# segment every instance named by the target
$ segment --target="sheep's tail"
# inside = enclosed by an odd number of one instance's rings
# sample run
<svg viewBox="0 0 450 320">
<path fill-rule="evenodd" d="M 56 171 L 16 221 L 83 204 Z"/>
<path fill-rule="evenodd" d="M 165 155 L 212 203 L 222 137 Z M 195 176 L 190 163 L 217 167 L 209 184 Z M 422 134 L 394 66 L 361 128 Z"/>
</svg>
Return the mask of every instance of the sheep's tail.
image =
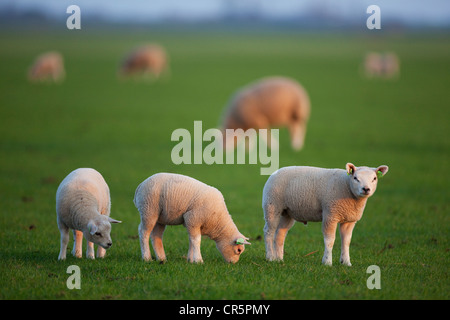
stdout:
<svg viewBox="0 0 450 320">
<path fill-rule="evenodd" d="M 137 205 L 137 195 L 143 183 L 142 181 L 141 185 L 140 183 L 136 189 L 134 197 L 133 202 L 135 206 L 135 207 L 139 209 Z"/>
</svg>

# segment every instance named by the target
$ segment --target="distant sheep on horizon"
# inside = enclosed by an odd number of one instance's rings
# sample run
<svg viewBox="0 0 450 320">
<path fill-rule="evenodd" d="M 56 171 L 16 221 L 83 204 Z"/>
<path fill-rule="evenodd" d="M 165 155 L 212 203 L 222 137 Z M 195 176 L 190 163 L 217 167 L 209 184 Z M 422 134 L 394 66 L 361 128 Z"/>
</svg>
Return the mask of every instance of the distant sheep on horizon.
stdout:
<svg viewBox="0 0 450 320">
<path fill-rule="evenodd" d="M 376 78 L 395 79 L 399 77 L 400 73 L 400 62 L 398 56 L 394 53 L 390 52 L 382 53 L 370 52 L 366 54 L 363 65 L 365 77 L 370 78 Z"/>
<path fill-rule="evenodd" d="M 144 45 L 137 48 L 128 53 L 121 63 L 118 73 L 120 77 L 139 77 L 143 79 L 147 78 L 153 80 L 157 80 L 164 74 L 168 74 L 169 71 L 168 58 L 166 51 L 161 45 L 155 44 L 147 44 L 149 45 Z"/>
<path fill-rule="evenodd" d="M 63 81 L 65 77 L 64 61 L 62 55 L 58 52 L 54 51 L 50 51 L 42 54 L 37 57 L 28 71 L 28 77 L 29 81 L 34 82 L 52 82 L 59 83 Z"/>
</svg>

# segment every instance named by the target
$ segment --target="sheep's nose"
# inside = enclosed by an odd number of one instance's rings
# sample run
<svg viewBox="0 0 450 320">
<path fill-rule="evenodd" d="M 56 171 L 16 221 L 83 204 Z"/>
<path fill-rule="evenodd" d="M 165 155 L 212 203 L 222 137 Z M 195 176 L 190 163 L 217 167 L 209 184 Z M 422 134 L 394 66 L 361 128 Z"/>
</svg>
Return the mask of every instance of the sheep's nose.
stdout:
<svg viewBox="0 0 450 320">
<path fill-rule="evenodd" d="M 370 188 L 363 187 L 362 189 L 367 195 L 370 191 Z"/>
<path fill-rule="evenodd" d="M 107 245 L 109 247 L 113 246 L 112 245 L 112 242 L 108 242 Z"/>
</svg>

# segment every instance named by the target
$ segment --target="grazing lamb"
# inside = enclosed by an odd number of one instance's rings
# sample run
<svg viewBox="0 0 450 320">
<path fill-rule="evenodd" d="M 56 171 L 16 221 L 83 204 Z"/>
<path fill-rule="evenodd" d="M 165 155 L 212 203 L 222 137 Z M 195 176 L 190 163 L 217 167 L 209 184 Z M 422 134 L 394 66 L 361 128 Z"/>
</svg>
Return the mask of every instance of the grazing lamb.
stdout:
<svg viewBox="0 0 450 320">
<path fill-rule="evenodd" d="M 206 235 L 216 242 L 216 246 L 227 262 L 236 263 L 245 248 L 244 244 L 250 244 L 237 228 L 228 212 L 224 199 L 220 191 L 197 180 L 183 175 L 167 173 L 158 173 L 144 180 L 136 189 L 134 203 L 141 216 L 141 222 L 138 228 L 142 255 L 143 259 L 147 261 L 152 259 L 149 247 L 149 238 L 150 236 L 157 260 L 164 261 L 166 260 L 162 239 L 166 225 L 176 225 L 183 224 L 187 229 L 189 236 L 189 248 L 187 258 L 189 262 L 203 262 L 200 250 L 201 235 Z"/>
<path fill-rule="evenodd" d="M 221 125 L 224 132 L 227 129 L 241 129 L 246 130 L 252 128 L 256 130 L 261 129 L 268 129 L 272 127 L 288 127 L 290 133 L 292 149 L 296 150 L 300 150 L 303 146 L 310 113 L 310 103 L 308 95 L 304 88 L 295 80 L 283 77 L 268 77 L 247 85 L 235 93 L 225 109 Z M 234 141 L 228 141 L 224 144 L 227 148 L 234 147 Z"/>
<path fill-rule="evenodd" d="M 400 69 L 400 63 L 398 58 L 396 54 L 390 52 L 382 53 L 371 52 L 366 55 L 364 62 L 364 73 L 367 78 L 378 78 L 395 79 L 399 77 Z"/>
<path fill-rule="evenodd" d="M 322 221 L 322 231 L 324 236 L 325 250 L 322 261 L 324 265 L 332 265 L 332 250 L 335 239 L 335 233 L 338 222 L 340 224 L 341 244 L 341 255 L 340 262 L 351 267 L 349 252 L 349 247 L 353 230 L 355 223 L 361 219 L 367 200 L 376 190 L 378 178 L 386 174 L 388 170 L 388 166 L 382 165 L 377 168 L 357 167 L 347 162 L 346 170 L 296 166 L 281 168 L 270 176 L 264 187 L 262 204 L 266 223 L 264 228 L 266 252 L 266 260 L 283 260 L 285 236 L 296 220 L 305 224 L 309 221 L 314 222 Z"/>
<path fill-rule="evenodd" d="M 28 72 L 28 79 L 33 82 L 40 81 L 44 81 L 63 82 L 65 75 L 64 64 L 62 56 L 60 53 L 51 51 L 53 52 L 48 52 L 41 55 L 36 59 L 31 67 Z"/>
<path fill-rule="evenodd" d="M 168 72 L 168 57 L 164 48 L 156 44 L 150 44 L 148 45 L 142 46 L 134 50 L 126 56 L 121 65 L 119 71 L 119 76 L 134 76 L 149 77 L 157 80 L 163 72 Z"/>
<path fill-rule="evenodd" d="M 94 243 L 99 245 L 97 252 L 97 257 L 103 258 L 105 254 L 105 249 L 111 248 L 112 242 L 110 235 L 111 227 L 111 223 L 120 223 L 122 222 L 110 218 L 110 198 L 109 189 L 105 181 L 100 173 L 93 169 L 87 168 L 80 168 L 73 171 L 62 181 L 57 190 L 56 199 L 57 222 L 61 237 L 61 245 L 58 259 L 63 261 L 66 257 L 66 251 L 69 238 L 69 229 L 73 229 L 74 239 L 74 247 L 72 253 L 76 258 L 81 258 L 82 254 L 82 244 L 83 234 L 88 242 L 86 257 L 94 260 Z"/>
</svg>

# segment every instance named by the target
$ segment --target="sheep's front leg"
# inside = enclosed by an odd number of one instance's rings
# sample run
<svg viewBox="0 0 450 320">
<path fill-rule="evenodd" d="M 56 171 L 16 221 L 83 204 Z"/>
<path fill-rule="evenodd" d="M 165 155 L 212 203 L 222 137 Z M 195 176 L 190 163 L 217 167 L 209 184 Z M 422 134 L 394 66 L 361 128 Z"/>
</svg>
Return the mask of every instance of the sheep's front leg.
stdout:
<svg viewBox="0 0 450 320">
<path fill-rule="evenodd" d="M 102 248 L 104 247 L 98 246 L 97 251 L 97 258 L 104 258 L 106 253 L 106 249 Z"/>
<path fill-rule="evenodd" d="M 203 262 L 200 249 L 201 239 L 201 234 L 200 230 L 195 229 L 193 230 L 188 230 L 189 234 L 189 243 L 188 258 L 188 262 L 203 263 Z"/>
<path fill-rule="evenodd" d="M 82 246 L 83 234 L 82 232 L 77 230 L 73 230 L 74 242 L 74 246 L 71 254 L 77 258 L 81 258 L 82 256 Z"/>
<path fill-rule="evenodd" d="M 340 225 L 341 247 L 341 255 L 340 262 L 345 265 L 347 266 L 351 266 L 349 251 L 350 241 L 351 243 L 352 232 L 356 223 L 357 222 L 349 222 L 347 223 L 341 223 Z"/>
<path fill-rule="evenodd" d="M 86 257 L 89 259 L 95 259 L 94 243 L 92 242 L 87 241 L 87 246 Z"/>
<path fill-rule="evenodd" d="M 331 266 L 332 264 L 332 250 L 334 245 L 335 239 L 335 235 L 337 226 L 337 222 L 330 220 L 324 220 L 322 224 L 322 230 L 324 238 L 324 243 L 325 247 L 324 254 L 322 260 L 323 265 L 327 265 Z"/>
</svg>

